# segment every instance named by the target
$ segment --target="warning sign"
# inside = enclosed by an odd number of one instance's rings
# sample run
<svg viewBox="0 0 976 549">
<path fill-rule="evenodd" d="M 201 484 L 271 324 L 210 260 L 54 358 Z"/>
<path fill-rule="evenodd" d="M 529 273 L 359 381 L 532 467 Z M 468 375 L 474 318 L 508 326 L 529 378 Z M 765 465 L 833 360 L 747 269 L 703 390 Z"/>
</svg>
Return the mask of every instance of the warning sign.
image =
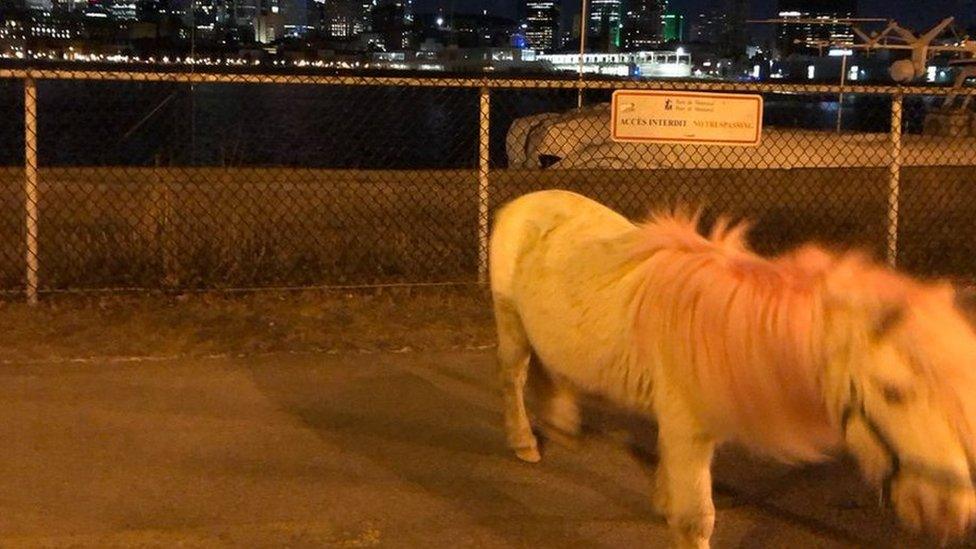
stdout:
<svg viewBox="0 0 976 549">
<path fill-rule="evenodd" d="M 737 146 L 756 146 L 760 143 L 762 126 L 763 98 L 759 95 L 650 90 L 618 90 L 612 96 L 612 140 L 620 142 L 641 142 L 683 144 L 703 144 Z"/>
</svg>

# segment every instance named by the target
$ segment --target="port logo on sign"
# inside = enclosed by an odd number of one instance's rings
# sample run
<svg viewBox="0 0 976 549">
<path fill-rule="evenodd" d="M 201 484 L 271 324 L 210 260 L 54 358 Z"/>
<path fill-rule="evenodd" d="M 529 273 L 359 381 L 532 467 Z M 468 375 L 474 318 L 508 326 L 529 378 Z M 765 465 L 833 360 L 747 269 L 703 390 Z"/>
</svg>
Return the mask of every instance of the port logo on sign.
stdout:
<svg viewBox="0 0 976 549">
<path fill-rule="evenodd" d="M 757 146 L 761 140 L 763 103 L 762 96 L 758 95 L 648 90 L 619 90 L 613 93 L 611 111 L 612 115 L 611 138 L 618 142 L 638 142 L 684 144 L 703 144 L 737 146 Z"/>
</svg>

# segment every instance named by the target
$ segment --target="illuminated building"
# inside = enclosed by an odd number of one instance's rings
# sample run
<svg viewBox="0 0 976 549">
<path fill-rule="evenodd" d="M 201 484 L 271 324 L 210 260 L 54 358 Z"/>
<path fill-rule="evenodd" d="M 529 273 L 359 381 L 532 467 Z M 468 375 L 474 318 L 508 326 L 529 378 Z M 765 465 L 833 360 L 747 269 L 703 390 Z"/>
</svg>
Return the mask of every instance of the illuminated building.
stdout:
<svg viewBox="0 0 976 549">
<path fill-rule="evenodd" d="M 526 5 L 526 23 L 525 36 L 530 47 L 540 50 L 550 51 L 555 50 L 558 46 L 560 7 L 558 2 L 553 0 L 527 0 Z"/>
<path fill-rule="evenodd" d="M 589 50 L 598 51 L 606 51 L 618 49 L 621 44 L 621 34 L 622 0 L 590 0 L 588 17 L 587 42 L 590 46 Z"/>
<path fill-rule="evenodd" d="M 684 16 L 677 13 L 665 13 L 663 16 L 663 37 L 665 42 L 676 41 L 682 41 L 684 38 Z"/>
<path fill-rule="evenodd" d="M 622 49 L 630 51 L 647 50 L 659 47 L 663 41 L 663 28 L 666 0 L 630 0 L 627 4 L 627 8 L 622 24 Z"/>
<path fill-rule="evenodd" d="M 851 43 L 855 40 L 850 26 L 839 24 L 835 25 L 806 23 L 805 22 L 779 24 L 777 31 L 777 45 L 783 57 L 792 53 L 810 55 L 823 53 L 826 43 Z M 820 19 L 849 18 L 854 17 L 857 11 L 856 0 L 779 0 L 778 16 L 783 19 Z"/>
</svg>

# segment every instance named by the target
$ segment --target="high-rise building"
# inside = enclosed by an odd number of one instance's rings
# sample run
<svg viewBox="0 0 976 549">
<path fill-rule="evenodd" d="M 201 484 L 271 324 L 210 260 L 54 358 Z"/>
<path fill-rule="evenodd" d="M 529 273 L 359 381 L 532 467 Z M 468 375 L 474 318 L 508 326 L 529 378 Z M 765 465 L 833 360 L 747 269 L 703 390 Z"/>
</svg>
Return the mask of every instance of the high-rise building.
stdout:
<svg viewBox="0 0 976 549">
<path fill-rule="evenodd" d="M 361 0 L 362 5 L 363 23 L 364 29 L 370 30 L 371 18 L 372 9 L 377 5 L 377 0 Z"/>
<path fill-rule="evenodd" d="M 27 9 L 37 11 L 50 11 L 53 5 L 52 0 L 25 0 L 23 4 L 24 4 Z"/>
<path fill-rule="evenodd" d="M 663 15 L 663 38 L 665 42 L 680 41 L 684 41 L 684 16 L 679 13 L 670 12 Z"/>
<path fill-rule="evenodd" d="M 197 37 L 212 33 L 219 24 L 236 29 L 237 25 L 236 19 L 228 20 L 234 13 L 236 3 L 226 3 L 213 0 L 199 0 L 195 2 L 187 2 L 183 16 L 183 24 L 190 28 L 194 28 Z"/>
<path fill-rule="evenodd" d="M 135 0 L 114 0 L 109 3 L 107 3 L 109 12 L 115 19 L 125 21 L 137 20 L 137 5 Z"/>
<path fill-rule="evenodd" d="M 452 43 L 456 43 L 460 48 L 500 47 L 508 46 L 511 42 L 511 37 L 519 30 L 516 21 L 507 18 L 491 15 L 483 12 L 479 14 L 454 14 L 450 20 L 450 32 Z"/>
<path fill-rule="evenodd" d="M 591 51 L 610 51 L 618 49 L 621 45 L 622 0 L 589 0 L 588 30 L 587 43 Z"/>
<path fill-rule="evenodd" d="M 714 45 L 720 55 L 731 58 L 744 57 L 749 40 L 747 22 L 749 4 L 748 0 L 711 0 L 706 6 L 693 17 L 689 31 L 689 41 Z"/>
<path fill-rule="evenodd" d="M 667 0 L 630 0 L 627 4 L 621 27 L 621 41 L 622 49 L 632 51 L 650 50 L 659 48 L 664 40 L 663 32 L 664 14 L 667 7 Z"/>
<path fill-rule="evenodd" d="M 697 42 L 709 44 L 716 44 L 718 43 L 721 30 L 724 26 L 724 14 L 718 10 L 712 9 L 703 9 L 692 16 L 689 28 L 689 40 L 693 42 Z"/>
<path fill-rule="evenodd" d="M 410 45 L 410 25 L 413 21 L 412 4 L 411 0 L 378 0 L 372 8 L 370 15 L 370 30 L 379 35 L 386 50 L 391 51 L 404 49 Z"/>
<path fill-rule="evenodd" d="M 560 34 L 560 42 L 565 48 L 572 44 L 574 49 L 578 49 L 578 45 L 580 28 L 580 15 L 578 12 L 573 14 L 564 13 L 561 23 Z"/>
<path fill-rule="evenodd" d="M 166 9 L 163 0 L 136 0 L 136 19 L 142 22 L 158 22 Z M 67 9 L 64 3 L 59 0 L 54 3 L 64 6 L 62 9 Z"/>
<path fill-rule="evenodd" d="M 360 34 L 366 30 L 366 17 L 363 11 L 364 7 L 362 0 L 326 0 L 322 8 L 322 19 L 320 23 L 321 29 L 326 36 L 333 38 L 350 38 Z"/>
<path fill-rule="evenodd" d="M 533 48 L 548 51 L 554 51 L 559 45 L 559 34 L 560 6 L 558 0 L 529 0 L 525 2 L 526 20 L 525 36 L 529 46 Z"/>
<path fill-rule="evenodd" d="M 307 36 L 312 30 L 314 25 L 320 23 L 320 17 L 315 17 L 318 12 L 316 3 L 312 0 L 281 0 L 281 10 L 283 22 L 283 31 L 285 36 L 292 37 Z"/>
<path fill-rule="evenodd" d="M 70 12 L 78 10 L 82 10 L 88 6 L 88 0 L 51 0 L 52 8 L 57 11 Z M 0 1 L 0 8 L 1 10 L 4 4 Z"/>
<path fill-rule="evenodd" d="M 802 19 L 850 18 L 855 16 L 857 11 L 857 0 L 779 0 L 778 16 L 783 19 L 797 19 L 798 23 L 786 23 L 778 25 L 777 34 L 777 46 L 783 56 L 791 54 L 817 54 L 826 52 L 832 44 L 851 43 L 855 40 L 850 26 L 841 24 L 831 25 L 804 23 L 798 21 Z"/>
<path fill-rule="evenodd" d="M 734 59 L 745 57 L 750 36 L 748 32 L 749 26 L 747 22 L 749 15 L 749 0 L 724 0 L 723 5 L 724 9 L 727 14 L 726 24 L 720 42 L 724 55 Z"/>
<path fill-rule="evenodd" d="M 283 28 L 284 24 L 283 16 L 279 0 L 256 0 L 256 14 L 252 25 L 255 35 L 255 40 L 260 43 L 271 43 L 280 38 L 284 35 Z"/>
</svg>

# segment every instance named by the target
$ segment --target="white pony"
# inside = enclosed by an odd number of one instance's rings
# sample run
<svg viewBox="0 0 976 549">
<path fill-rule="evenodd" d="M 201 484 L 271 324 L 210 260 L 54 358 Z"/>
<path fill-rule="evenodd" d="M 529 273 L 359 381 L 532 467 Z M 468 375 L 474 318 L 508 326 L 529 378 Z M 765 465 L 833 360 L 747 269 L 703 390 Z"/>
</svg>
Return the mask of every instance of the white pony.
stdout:
<svg viewBox="0 0 976 549">
<path fill-rule="evenodd" d="M 947 540 L 963 535 L 975 518 L 976 500 L 972 480 L 976 445 L 976 336 L 954 305 L 951 286 L 922 284 L 854 254 L 834 255 L 811 245 L 772 260 L 755 255 L 743 242 L 744 229 L 720 221 L 707 238 L 696 231 L 697 215 L 659 214 L 641 226 L 578 194 L 547 190 L 518 198 L 498 212 L 491 239 L 490 272 L 498 334 L 507 439 L 519 458 L 534 463 L 541 458 L 523 398 L 531 360 L 537 360 L 545 390 L 540 418 L 547 434 L 575 435 L 579 430 L 578 392 L 595 393 L 653 417 L 658 425 L 658 463 L 653 504 L 665 516 L 676 547 L 707 547 L 714 523 L 710 469 L 715 444 L 732 440 L 762 454 L 791 462 L 823 459 L 836 449 L 851 450 L 867 479 L 887 491 L 902 522 Z"/>
</svg>

